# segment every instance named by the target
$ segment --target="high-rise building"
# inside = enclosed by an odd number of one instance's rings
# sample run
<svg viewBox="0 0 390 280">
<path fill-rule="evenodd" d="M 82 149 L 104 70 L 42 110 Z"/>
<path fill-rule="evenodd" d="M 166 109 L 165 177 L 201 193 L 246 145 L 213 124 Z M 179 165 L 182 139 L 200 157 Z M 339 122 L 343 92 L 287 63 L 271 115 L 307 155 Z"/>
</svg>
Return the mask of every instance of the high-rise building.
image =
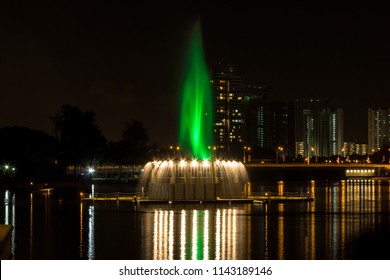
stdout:
<svg viewBox="0 0 390 280">
<path fill-rule="evenodd" d="M 333 99 L 328 99 L 322 100 L 314 98 L 310 98 L 306 99 L 296 99 L 296 138 L 298 142 L 303 142 L 303 155 L 311 157 L 315 156 L 328 157 L 334 155 L 339 155 L 342 153 L 343 143 L 343 110 L 339 108 L 334 108 Z"/>
<path fill-rule="evenodd" d="M 279 147 L 282 148 L 283 156 L 295 157 L 295 106 L 294 102 L 270 102 L 269 106 L 269 110 L 270 142 L 270 148 L 275 150 Z"/>
<path fill-rule="evenodd" d="M 339 108 L 335 108 L 337 109 L 332 110 L 330 117 L 330 126 L 331 130 L 330 135 L 330 155 L 341 155 L 342 153 L 344 138 L 344 114 L 343 109 Z"/>
<path fill-rule="evenodd" d="M 245 109 L 246 142 L 246 145 L 256 148 L 263 149 L 270 147 L 269 126 L 269 103 L 267 91 L 265 87 L 253 85 L 247 85 L 245 89 L 245 95 L 244 99 Z"/>
<path fill-rule="evenodd" d="M 327 157 L 335 155 L 341 155 L 342 153 L 344 137 L 343 136 L 343 110 L 339 108 L 333 109 L 328 108 L 324 108 L 321 113 L 321 127 L 320 131 L 321 139 L 320 137 L 319 155 Z"/>
<path fill-rule="evenodd" d="M 218 149 L 229 152 L 233 152 L 241 150 L 244 142 L 245 131 L 244 114 L 244 102 L 243 98 L 244 86 L 241 73 L 236 70 L 235 67 L 230 65 L 228 67 L 216 70 L 212 74 L 212 78 L 211 83 L 214 96 L 215 115 L 214 126 L 215 145 L 216 145 Z"/>
<path fill-rule="evenodd" d="M 320 132 L 320 115 L 322 106 L 320 100 L 315 98 L 308 98 L 306 99 L 297 99 L 295 105 L 296 103 L 296 141 L 303 142 L 303 153 L 304 157 L 310 157 L 319 155 Z"/>
<path fill-rule="evenodd" d="M 390 108 L 385 109 L 368 109 L 368 153 L 371 154 L 379 150 L 384 147 L 390 146 Z"/>
<path fill-rule="evenodd" d="M 272 101 L 268 99 L 268 93 L 266 87 L 247 86 L 245 93 L 245 111 L 246 137 L 246 143 L 250 146 L 269 154 L 274 155 L 278 147 L 281 151 L 281 155 L 284 156 L 295 157 L 295 105 L 293 102 L 281 101 Z"/>
</svg>

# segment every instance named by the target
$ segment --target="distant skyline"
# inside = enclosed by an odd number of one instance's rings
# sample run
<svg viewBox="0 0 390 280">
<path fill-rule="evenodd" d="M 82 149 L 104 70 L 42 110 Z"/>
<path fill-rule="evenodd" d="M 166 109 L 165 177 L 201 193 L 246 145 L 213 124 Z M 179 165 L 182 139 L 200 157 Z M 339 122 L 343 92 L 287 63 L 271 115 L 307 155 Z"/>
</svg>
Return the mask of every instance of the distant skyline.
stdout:
<svg viewBox="0 0 390 280">
<path fill-rule="evenodd" d="M 78 105 L 82 110 L 96 111 L 97 121 L 105 136 L 112 141 L 118 139 L 126 121 L 140 120 L 149 131 L 152 140 L 163 146 L 178 143 L 178 99 L 185 48 L 190 31 L 197 18 L 201 20 L 206 61 L 211 70 L 218 62 L 236 65 L 247 82 L 272 87 L 270 98 L 283 100 L 309 97 L 320 98 L 334 98 L 338 106 L 344 110 L 345 141 L 355 139 L 359 142 L 367 142 L 367 116 L 369 108 L 390 108 L 390 93 L 388 80 L 390 60 L 389 9 L 368 3 L 361 6 L 353 2 L 337 3 L 337 6 L 297 3 L 282 6 L 275 3 L 257 3 L 254 7 L 240 0 L 233 7 L 226 3 L 220 7 L 217 3 L 187 2 L 179 5 L 167 3 L 163 6 L 127 3 L 115 4 L 83 1 L 72 3 L 59 4 L 54 2 L 41 5 L 31 2 L 20 5 L 6 4 L 0 11 L 0 90 L 2 100 L 0 104 L 0 126 L 19 125 L 52 133 L 52 126 L 49 116 L 54 115 L 62 104 Z"/>
</svg>

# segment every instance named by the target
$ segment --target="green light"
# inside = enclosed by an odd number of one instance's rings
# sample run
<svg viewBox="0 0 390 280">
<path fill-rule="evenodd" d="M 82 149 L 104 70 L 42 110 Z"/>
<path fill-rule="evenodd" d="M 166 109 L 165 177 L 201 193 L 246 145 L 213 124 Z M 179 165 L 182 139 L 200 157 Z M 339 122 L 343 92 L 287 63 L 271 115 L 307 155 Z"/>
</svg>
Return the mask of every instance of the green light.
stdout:
<svg viewBox="0 0 390 280">
<path fill-rule="evenodd" d="M 182 94 L 180 118 L 180 144 L 183 149 L 191 153 L 193 157 L 200 159 L 209 159 L 211 155 L 211 150 L 207 148 L 212 145 L 213 114 L 212 93 L 209 73 L 205 61 L 202 44 L 200 21 L 196 21 L 190 40 L 190 46 L 188 54 L 188 58 L 184 74 L 184 80 L 182 88 Z"/>
</svg>

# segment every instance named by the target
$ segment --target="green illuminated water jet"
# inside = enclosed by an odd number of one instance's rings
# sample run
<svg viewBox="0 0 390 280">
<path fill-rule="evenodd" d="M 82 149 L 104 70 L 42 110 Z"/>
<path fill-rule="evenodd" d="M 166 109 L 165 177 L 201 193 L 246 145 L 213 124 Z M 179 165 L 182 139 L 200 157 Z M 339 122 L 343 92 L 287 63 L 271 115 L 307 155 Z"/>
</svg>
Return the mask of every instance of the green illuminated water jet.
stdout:
<svg viewBox="0 0 390 280">
<path fill-rule="evenodd" d="M 211 148 L 213 141 L 213 107 L 212 92 L 210 82 L 210 78 L 207 66 L 205 62 L 202 41 L 200 21 L 197 21 L 193 29 L 190 39 L 190 44 L 189 51 L 187 55 L 188 59 L 185 68 L 182 89 L 180 120 L 180 146 L 186 151 L 190 152 L 193 157 L 201 159 L 209 159 L 211 156 Z"/>
<path fill-rule="evenodd" d="M 191 34 L 185 67 L 183 72 L 184 76 L 181 91 L 180 132 L 180 142 L 181 150 L 191 154 L 194 159 L 189 158 L 160 160 L 149 162 L 145 165 L 139 183 L 139 192 L 142 197 L 151 200 L 174 201 L 216 201 L 221 199 L 233 199 L 242 198 L 250 193 L 250 185 L 248 176 L 244 166 L 241 162 L 219 159 L 207 160 L 211 158 L 213 138 L 213 98 L 208 70 L 205 61 L 201 37 L 201 30 L 199 20 L 195 25 Z"/>
</svg>

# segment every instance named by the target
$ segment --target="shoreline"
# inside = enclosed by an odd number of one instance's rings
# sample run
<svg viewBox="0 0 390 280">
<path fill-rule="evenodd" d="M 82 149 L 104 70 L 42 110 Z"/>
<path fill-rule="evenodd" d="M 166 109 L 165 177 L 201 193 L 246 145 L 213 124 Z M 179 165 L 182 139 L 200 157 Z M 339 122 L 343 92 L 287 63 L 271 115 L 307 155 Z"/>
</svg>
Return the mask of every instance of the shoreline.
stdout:
<svg viewBox="0 0 390 280">
<path fill-rule="evenodd" d="M 0 180 L 0 189 L 4 190 L 8 189 L 14 191 L 37 191 L 49 189 L 55 190 L 66 191 L 85 191 L 90 189 L 91 185 L 101 186 L 102 185 L 107 186 L 111 185 L 116 186 L 127 186 L 136 187 L 138 183 L 138 180 L 132 180 L 127 182 L 118 180 L 86 180 L 83 178 L 80 179 L 76 178 L 66 178 L 68 179 L 48 180 L 41 180 L 38 182 L 29 181 L 25 180 Z"/>
</svg>

